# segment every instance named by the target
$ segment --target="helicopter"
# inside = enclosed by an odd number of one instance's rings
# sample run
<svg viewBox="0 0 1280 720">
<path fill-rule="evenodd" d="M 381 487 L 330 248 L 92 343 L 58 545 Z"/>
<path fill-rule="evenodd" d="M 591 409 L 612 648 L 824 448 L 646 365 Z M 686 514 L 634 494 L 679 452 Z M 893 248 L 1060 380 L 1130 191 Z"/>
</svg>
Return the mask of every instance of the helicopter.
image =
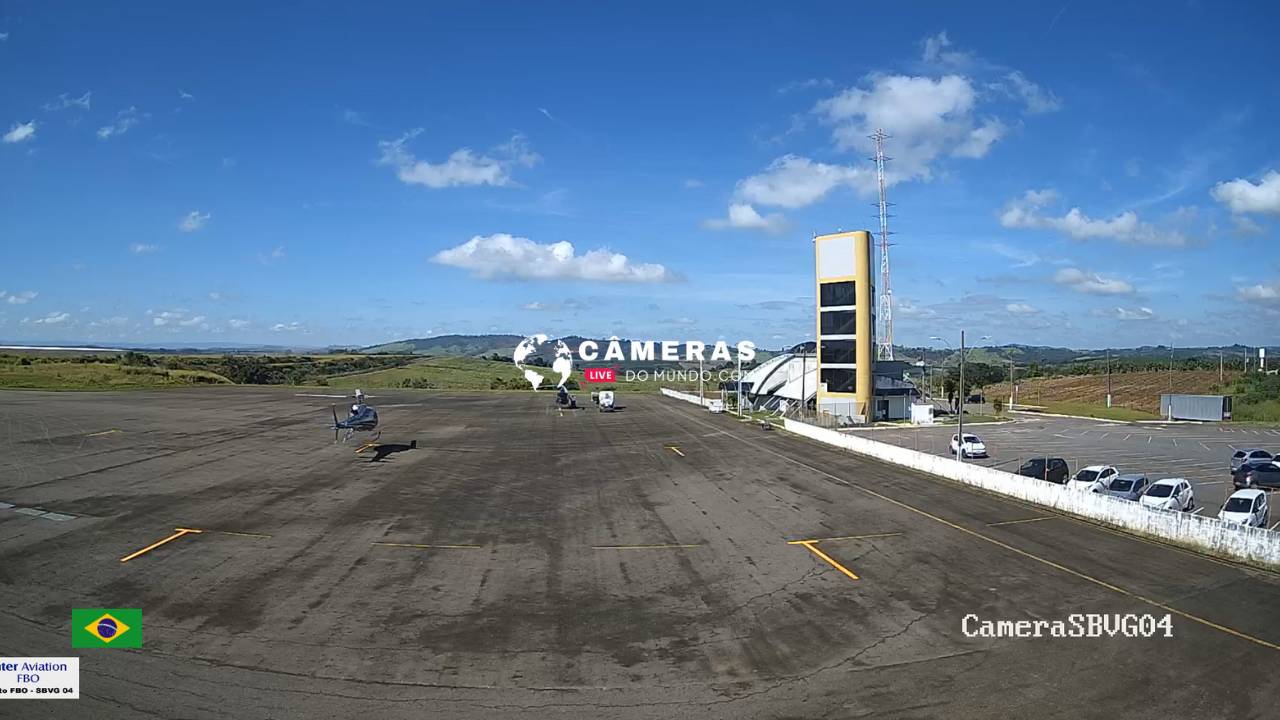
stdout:
<svg viewBox="0 0 1280 720">
<path fill-rule="evenodd" d="M 346 430 L 345 434 L 342 438 L 342 442 L 350 440 L 357 431 L 364 432 L 374 432 L 378 425 L 378 416 L 375 409 L 365 403 L 366 397 L 362 390 L 356 388 L 354 397 L 355 401 L 347 418 L 339 421 L 336 411 L 336 406 L 331 406 L 333 417 L 334 442 L 339 442 L 339 431 Z M 378 431 L 371 436 L 371 440 L 377 440 L 382 433 Z"/>
</svg>

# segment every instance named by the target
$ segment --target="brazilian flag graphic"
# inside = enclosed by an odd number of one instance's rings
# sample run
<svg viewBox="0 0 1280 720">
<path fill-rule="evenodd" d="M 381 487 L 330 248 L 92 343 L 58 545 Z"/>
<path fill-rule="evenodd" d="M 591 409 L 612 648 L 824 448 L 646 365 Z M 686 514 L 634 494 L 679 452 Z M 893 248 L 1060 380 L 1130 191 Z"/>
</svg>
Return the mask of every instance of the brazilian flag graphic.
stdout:
<svg viewBox="0 0 1280 720">
<path fill-rule="evenodd" d="M 72 610 L 72 648 L 140 648 L 142 644 L 142 609 L 108 608 L 77 608 Z"/>
</svg>

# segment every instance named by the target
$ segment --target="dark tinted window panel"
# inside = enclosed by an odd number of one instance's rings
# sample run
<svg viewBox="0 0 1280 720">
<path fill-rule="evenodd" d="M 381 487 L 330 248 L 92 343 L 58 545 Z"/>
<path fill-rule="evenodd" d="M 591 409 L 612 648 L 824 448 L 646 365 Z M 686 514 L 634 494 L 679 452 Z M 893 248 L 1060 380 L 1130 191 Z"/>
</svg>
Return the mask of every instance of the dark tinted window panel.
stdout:
<svg viewBox="0 0 1280 720">
<path fill-rule="evenodd" d="M 826 383 L 826 388 L 827 392 L 832 392 L 851 393 L 855 392 L 855 370 L 843 369 L 824 368 L 821 372 L 820 382 Z"/>
<path fill-rule="evenodd" d="M 821 343 L 821 364 L 839 364 L 856 362 L 855 349 L 855 341 L 849 340 L 826 340 Z"/>
<path fill-rule="evenodd" d="M 830 312 L 820 312 L 821 324 L 821 335 L 856 334 L 856 311 L 832 311 Z"/>
<path fill-rule="evenodd" d="M 856 304 L 855 293 L 855 283 L 851 281 L 824 283 L 820 285 L 820 305 L 824 307 L 839 306 L 851 306 Z"/>
</svg>

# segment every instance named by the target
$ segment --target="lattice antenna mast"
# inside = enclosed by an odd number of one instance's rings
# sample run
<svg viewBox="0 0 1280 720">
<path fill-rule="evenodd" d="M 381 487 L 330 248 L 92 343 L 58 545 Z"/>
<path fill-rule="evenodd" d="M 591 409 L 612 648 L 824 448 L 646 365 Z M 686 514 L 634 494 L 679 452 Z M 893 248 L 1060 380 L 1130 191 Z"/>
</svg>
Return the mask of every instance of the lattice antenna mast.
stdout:
<svg viewBox="0 0 1280 720">
<path fill-rule="evenodd" d="M 884 140 L 891 138 L 882 129 L 878 129 L 869 137 L 875 141 L 875 157 L 879 196 L 878 200 L 881 271 L 880 286 L 877 301 L 878 328 L 877 339 L 877 360 L 894 360 L 894 354 L 892 293 L 890 275 L 888 213 L 889 204 L 886 197 L 885 163 L 888 159 L 884 153 Z"/>
</svg>

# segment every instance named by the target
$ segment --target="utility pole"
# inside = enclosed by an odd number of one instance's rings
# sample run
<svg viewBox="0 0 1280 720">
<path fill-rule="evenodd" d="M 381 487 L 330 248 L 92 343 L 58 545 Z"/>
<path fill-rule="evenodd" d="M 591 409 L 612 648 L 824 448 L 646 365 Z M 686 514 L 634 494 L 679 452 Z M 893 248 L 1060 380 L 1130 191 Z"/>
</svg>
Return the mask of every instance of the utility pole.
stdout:
<svg viewBox="0 0 1280 720">
<path fill-rule="evenodd" d="M 806 404 L 807 359 L 806 358 L 804 344 L 802 343 L 800 347 L 801 371 L 802 376 L 801 381 L 801 393 L 800 400 L 799 417 L 803 417 Z"/>
<path fill-rule="evenodd" d="M 877 338 L 877 360 L 894 360 L 893 313 L 892 292 L 890 278 L 888 212 L 888 203 L 886 197 L 885 163 L 888 158 L 884 154 L 884 140 L 891 138 L 881 129 L 877 129 L 870 137 L 875 143 L 875 161 L 877 170 L 881 273 L 877 312 L 880 326 Z"/>
<path fill-rule="evenodd" d="M 1219 377 L 1220 386 L 1224 381 L 1224 357 L 1223 352 L 1220 348 L 1220 365 L 1219 372 L 1220 378 Z"/>
<path fill-rule="evenodd" d="M 1010 362 L 1010 394 L 1009 409 L 1013 410 L 1015 405 L 1016 397 L 1015 372 L 1015 363 L 1011 353 L 1009 360 Z"/>
<path fill-rule="evenodd" d="M 705 407 L 703 374 L 703 361 L 701 357 L 699 357 L 699 396 L 700 404 Z"/>
<path fill-rule="evenodd" d="M 965 400 L 964 387 L 965 343 L 965 333 L 962 329 L 960 332 L 960 355 L 959 378 L 959 403 L 957 445 L 957 451 L 956 455 L 959 462 L 963 463 L 963 446 L 964 442 L 963 423 L 963 417 Z"/>
<path fill-rule="evenodd" d="M 1107 386 L 1106 405 L 1108 408 L 1112 407 L 1112 394 L 1111 371 L 1111 355 L 1109 347 L 1107 350 L 1107 361 L 1106 368 Z"/>
<path fill-rule="evenodd" d="M 737 353 L 737 375 L 736 379 L 737 383 L 737 389 L 736 400 L 739 419 L 743 416 L 742 376 L 741 369 L 741 353 Z"/>
</svg>

